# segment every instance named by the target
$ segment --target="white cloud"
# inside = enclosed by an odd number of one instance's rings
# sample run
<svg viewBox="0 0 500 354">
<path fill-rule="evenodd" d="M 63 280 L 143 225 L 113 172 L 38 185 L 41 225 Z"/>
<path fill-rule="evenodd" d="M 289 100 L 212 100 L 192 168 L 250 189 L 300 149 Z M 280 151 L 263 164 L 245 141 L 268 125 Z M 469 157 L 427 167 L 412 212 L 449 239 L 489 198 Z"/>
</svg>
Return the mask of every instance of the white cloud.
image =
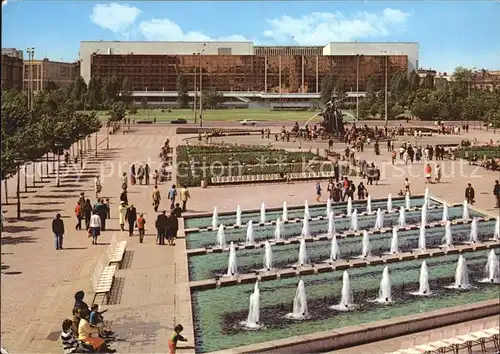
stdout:
<svg viewBox="0 0 500 354">
<path fill-rule="evenodd" d="M 201 42 L 218 41 L 244 41 L 248 40 L 244 36 L 236 34 L 217 38 L 213 38 L 198 31 L 194 31 L 184 32 L 178 24 L 168 19 L 164 18 L 165 19 L 152 19 L 148 21 L 140 22 L 139 27 L 140 31 L 145 38 L 150 41 L 197 41 Z"/>
<path fill-rule="evenodd" d="M 331 42 L 340 41 L 352 41 L 364 38 L 373 38 L 387 36 L 391 30 L 403 29 L 409 14 L 396 9 L 387 8 L 380 13 L 361 12 L 354 16 L 348 17 L 339 12 L 335 13 L 329 13 L 317 12 L 306 15 L 299 18 L 294 18 L 286 15 L 279 18 L 268 20 L 270 28 L 264 31 L 263 35 L 273 39 L 279 43 L 290 42 L 294 41 L 302 45 L 321 45 Z"/>
<path fill-rule="evenodd" d="M 93 6 L 91 15 L 90 16 L 90 20 L 102 28 L 110 30 L 115 33 L 127 31 L 142 11 L 138 8 L 133 6 L 123 5 L 116 3 L 110 3 L 108 4 L 98 4 Z"/>
<path fill-rule="evenodd" d="M 8 0 L 2 0 L 2 7 L 6 6 L 8 4 Z"/>
</svg>

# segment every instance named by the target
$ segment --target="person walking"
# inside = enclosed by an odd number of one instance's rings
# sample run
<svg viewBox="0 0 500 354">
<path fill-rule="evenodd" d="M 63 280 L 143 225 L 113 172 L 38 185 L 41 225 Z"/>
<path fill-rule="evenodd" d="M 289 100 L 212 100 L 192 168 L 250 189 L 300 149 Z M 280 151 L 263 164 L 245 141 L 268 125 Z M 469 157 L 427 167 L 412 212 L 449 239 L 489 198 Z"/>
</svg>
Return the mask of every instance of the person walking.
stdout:
<svg viewBox="0 0 500 354">
<path fill-rule="evenodd" d="M 158 210 L 161 199 L 160 191 L 158 189 L 156 185 L 155 184 L 154 189 L 152 195 L 152 196 L 154 211 L 157 212 Z"/>
<path fill-rule="evenodd" d="M 316 184 L 316 202 L 319 202 L 320 201 L 322 189 L 321 190 L 321 186 L 319 180 Z"/>
<path fill-rule="evenodd" d="M 175 201 L 177 194 L 176 186 L 174 183 L 168 193 L 168 198 L 170 201 L 171 202 L 170 209 L 173 209 L 175 206 Z"/>
<path fill-rule="evenodd" d="M 106 205 L 104 204 L 102 199 L 98 199 L 98 201 L 94 207 L 96 211 L 100 218 L 101 223 L 100 230 L 101 231 L 105 231 L 106 227 L 107 209 Z"/>
<path fill-rule="evenodd" d="M 93 245 L 97 245 L 97 240 L 100 234 L 101 221 L 97 211 L 94 211 L 91 217 L 90 221 L 90 225 L 89 233 L 92 238 L 92 243 Z"/>
<path fill-rule="evenodd" d="M 126 215 L 128 207 L 124 201 L 121 201 L 118 209 L 119 213 L 119 221 L 120 229 L 121 231 L 125 231 L 124 228 L 126 217 Z"/>
<path fill-rule="evenodd" d="M 495 180 L 495 184 L 493 189 L 493 193 L 495 197 L 496 204 L 495 208 L 500 208 L 500 185 L 499 180 Z"/>
<path fill-rule="evenodd" d="M 139 182 L 139 185 L 143 185 L 142 184 L 144 177 L 144 168 L 141 163 L 137 171 L 137 178 Z"/>
<path fill-rule="evenodd" d="M 56 250 L 64 249 L 63 248 L 63 237 L 65 232 L 64 223 L 62 219 L 61 218 L 61 214 L 57 212 L 55 220 L 54 218 L 52 224 L 52 230 L 55 236 L 55 244 Z"/>
<path fill-rule="evenodd" d="M 150 177 L 150 168 L 148 164 L 145 164 L 144 170 L 145 184 L 148 185 L 149 185 Z"/>
<path fill-rule="evenodd" d="M 126 220 L 128 221 L 129 229 L 129 237 L 132 237 L 133 235 L 134 227 L 136 223 L 137 219 L 137 213 L 136 209 L 132 203 L 128 208 L 126 214 Z"/>
<path fill-rule="evenodd" d="M 123 201 L 127 206 L 128 204 L 128 197 L 126 189 L 125 191 L 124 189 L 120 195 L 120 202 L 122 202 Z"/>
<path fill-rule="evenodd" d="M 96 199 L 99 199 L 100 194 L 102 190 L 102 184 L 101 186 L 100 176 L 96 174 L 94 182 L 95 184 L 95 191 Z"/>
<path fill-rule="evenodd" d="M 442 173 L 440 165 L 438 164 L 436 167 L 436 183 L 440 183 L 442 175 Z"/>
<path fill-rule="evenodd" d="M 432 169 L 430 164 L 426 164 L 425 166 L 425 170 L 424 170 L 426 181 L 425 183 L 431 183 L 432 173 Z"/>
<path fill-rule="evenodd" d="M 157 239 L 156 243 L 159 245 L 164 245 L 165 243 L 166 231 L 168 219 L 166 215 L 166 211 L 164 209 L 157 217 L 155 224 L 155 226 L 157 230 Z"/>
<path fill-rule="evenodd" d="M 136 165 L 132 164 L 130 172 L 131 185 L 135 185 L 136 183 L 136 173 L 135 166 Z"/>
<path fill-rule="evenodd" d="M 171 210 L 167 220 L 166 234 L 169 246 L 173 246 L 175 245 L 174 240 L 176 238 L 178 229 L 178 219 L 176 215 L 174 210 Z"/>
<path fill-rule="evenodd" d="M 154 184 L 157 188 L 158 185 L 159 175 L 158 170 L 155 170 L 153 174 L 153 178 Z"/>
<path fill-rule="evenodd" d="M 128 186 L 128 182 L 127 173 L 125 172 L 123 172 L 122 177 L 122 182 L 121 187 L 123 191 L 127 191 Z"/>
<path fill-rule="evenodd" d="M 367 198 L 368 192 L 362 181 L 361 181 L 358 186 L 357 188 L 358 194 L 358 199 L 365 199 L 366 196 Z"/>
<path fill-rule="evenodd" d="M 80 230 L 82 229 L 82 225 L 83 211 L 80 202 L 77 202 L 77 204 L 75 208 L 75 215 L 77 219 L 77 222 L 75 228 L 76 230 Z"/>
<path fill-rule="evenodd" d="M 137 226 L 139 234 L 139 242 L 142 243 L 143 243 L 143 241 L 145 233 L 145 227 L 146 221 L 142 212 L 137 220 Z"/>
<path fill-rule="evenodd" d="M 475 191 L 471 184 L 472 183 L 468 183 L 467 187 L 465 190 L 465 198 L 467 202 L 469 205 L 473 205 L 475 200 Z"/>
<path fill-rule="evenodd" d="M 92 214 L 92 206 L 90 200 L 91 199 L 86 199 L 83 205 L 82 212 L 83 210 L 83 216 L 85 221 L 85 225 L 87 232 L 89 229 L 90 221 Z"/>
<path fill-rule="evenodd" d="M 190 193 L 188 189 L 184 186 L 181 186 L 179 193 L 182 204 L 182 211 L 185 212 L 186 212 L 187 204 L 188 199 L 190 199 Z"/>
<path fill-rule="evenodd" d="M 407 195 L 411 196 L 410 186 L 411 186 L 409 181 L 408 178 L 405 178 L 404 183 L 405 190 L 405 194 L 409 194 Z"/>
</svg>

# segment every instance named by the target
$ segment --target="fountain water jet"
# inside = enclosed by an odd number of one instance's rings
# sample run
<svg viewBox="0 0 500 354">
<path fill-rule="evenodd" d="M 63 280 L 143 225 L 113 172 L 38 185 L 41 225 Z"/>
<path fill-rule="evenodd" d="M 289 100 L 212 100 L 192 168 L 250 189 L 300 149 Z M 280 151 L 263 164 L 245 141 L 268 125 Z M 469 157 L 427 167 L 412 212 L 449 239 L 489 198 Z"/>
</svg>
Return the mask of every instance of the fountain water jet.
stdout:
<svg viewBox="0 0 500 354">
<path fill-rule="evenodd" d="M 478 222 L 476 217 L 475 216 L 472 220 L 471 225 L 471 230 L 469 238 L 469 242 L 471 243 L 475 243 L 478 242 Z"/>
<path fill-rule="evenodd" d="M 305 200 L 304 207 L 304 219 L 309 219 L 310 216 L 308 204 L 307 200 Z"/>
<path fill-rule="evenodd" d="M 420 227 L 419 237 L 418 242 L 418 249 L 422 251 L 425 251 L 426 249 L 426 231 L 425 226 L 423 223 Z"/>
<path fill-rule="evenodd" d="M 422 207 L 421 214 L 421 225 L 424 225 L 424 227 L 427 223 L 427 212 L 428 206 L 427 208 L 427 203 L 424 203 Z"/>
<path fill-rule="evenodd" d="M 388 195 L 387 204 L 387 208 L 388 212 L 391 212 L 392 210 L 392 194 L 390 194 Z"/>
<path fill-rule="evenodd" d="M 283 203 L 282 220 L 284 221 L 288 221 L 287 204 L 285 200 Z"/>
<path fill-rule="evenodd" d="M 499 239 L 500 241 L 500 217 L 497 217 L 494 229 L 493 239 L 498 241 Z"/>
<path fill-rule="evenodd" d="M 429 200 L 429 188 L 426 188 L 425 190 L 424 199 L 424 203 L 428 204 Z"/>
<path fill-rule="evenodd" d="M 447 222 L 449 219 L 449 215 L 448 206 L 445 202 L 443 205 L 442 222 Z"/>
<path fill-rule="evenodd" d="M 463 221 L 468 222 L 470 220 L 470 216 L 469 212 L 468 203 L 466 200 L 464 200 L 463 205 L 463 214 L 462 219 L 463 217 Z"/>
<path fill-rule="evenodd" d="M 279 216 L 276 221 L 276 225 L 274 234 L 275 240 L 276 241 L 280 241 L 284 235 L 285 234 L 284 225 L 280 219 Z"/>
<path fill-rule="evenodd" d="M 218 216 L 217 207 L 214 207 L 214 209 L 212 219 L 212 228 L 213 230 L 217 229 L 218 225 Z"/>
<path fill-rule="evenodd" d="M 327 199 L 326 210 L 326 215 L 328 218 L 331 212 L 332 212 L 331 207 L 331 202 L 330 198 Z"/>
<path fill-rule="evenodd" d="M 402 227 L 406 226 L 406 217 L 405 212 L 406 214 L 405 208 L 402 206 L 401 206 L 399 214 L 399 226 Z"/>
<path fill-rule="evenodd" d="M 328 235 L 333 235 L 336 233 L 335 220 L 334 214 L 332 210 L 330 213 L 328 217 Z"/>
<path fill-rule="evenodd" d="M 241 214 L 242 214 L 240 205 L 238 205 L 236 211 L 236 221 L 235 225 L 239 227 L 241 227 L 242 223 L 241 218 Z"/>
<path fill-rule="evenodd" d="M 310 231 L 309 223 L 309 219 L 305 217 L 303 221 L 303 226 L 301 232 L 301 237 L 309 237 L 311 236 Z"/>
<path fill-rule="evenodd" d="M 227 276 L 233 276 L 237 274 L 238 274 L 237 265 L 236 252 L 235 247 L 233 242 L 230 243 L 230 248 L 228 265 Z"/>
<path fill-rule="evenodd" d="M 347 311 L 355 309 L 356 305 L 354 304 L 353 293 L 350 284 L 350 280 L 348 272 L 344 270 L 343 274 L 343 278 L 341 294 L 341 300 L 339 304 L 329 307 L 332 309 L 339 311 Z"/>
<path fill-rule="evenodd" d="M 448 221 L 446 221 L 445 230 L 445 235 L 443 241 L 444 241 L 443 245 L 447 247 L 452 247 L 453 245 L 453 239 L 451 229 L 451 223 L 448 219 Z"/>
<path fill-rule="evenodd" d="M 367 258 L 371 256 L 371 247 L 370 243 L 369 236 L 368 232 L 365 230 L 363 231 L 362 244 L 362 249 L 361 258 Z"/>
<path fill-rule="evenodd" d="M 366 209 L 368 214 L 371 214 L 372 213 L 371 200 L 371 195 L 368 195 L 367 200 L 367 207 Z"/>
<path fill-rule="evenodd" d="M 250 244 L 254 243 L 253 227 L 253 223 L 252 220 L 250 220 L 247 225 L 246 236 L 246 243 Z"/>
<path fill-rule="evenodd" d="M 469 277 L 467 265 L 465 258 L 461 255 L 460 254 L 458 261 L 456 270 L 455 275 L 455 281 L 451 288 L 460 289 L 467 289 L 471 287 L 470 283 L 469 282 Z"/>
<path fill-rule="evenodd" d="M 388 266 L 385 266 L 383 270 L 382 278 L 380 283 L 379 296 L 376 301 L 380 303 L 388 303 L 392 302 L 391 285 L 390 277 L 389 272 Z"/>
<path fill-rule="evenodd" d="M 333 262 L 337 260 L 341 259 L 340 251 L 336 236 L 334 235 L 333 235 L 331 243 L 330 262 Z"/>
<path fill-rule="evenodd" d="M 272 269 L 273 267 L 273 261 L 271 243 L 270 245 L 269 241 L 266 241 L 265 244 L 264 251 L 265 249 L 264 256 L 264 269 L 268 271 Z"/>
<path fill-rule="evenodd" d="M 265 204 L 263 203 L 261 204 L 260 215 L 260 224 L 264 224 L 266 221 L 266 213 Z"/>
<path fill-rule="evenodd" d="M 348 197 L 347 206 L 347 216 L 351 216 L 353 212 L 352 204 L 352 200 L 351 197 Z"/>
<path fill-rule="evenodd" d="M 247 320 L 242 322 L 241 325 L 248 329 L 254 330 L 259 329 L 263 327 L 263 325 L 259 323 L 260 315 L 260 292 L 258 282 L 256 282 L 254 288 L 254 292 L 250 295 L 249 306 L 249 312 L 247 318 Z"/>
<path fill-rule="evenodd" d="M 351 217 L 350 228 L 351 231 L 357 231 L 358 229 L 358 223 L 357 210 L 355 209 L 352 213 Z"/>
<path fill-rule="evenodd" d="M 374 227 L 376 229 L 382 229 L 383 227 L 384 217 L 380 208 L 378 208 L 377 212 L 376 219 Z"/>
<path fill-rule="evenodd" d="M 431 295 L 431 293 L 429 283 L 429 276 L 427 264 L 425 260 L 424 260 L 421 265 L 420 271 L 419 284 L 419 290 L 416 292 L 411 292 L 412 295 L 425 296 Z"/>
<path fill-rule="evenodd" d="M 295 297 L 293 303 L 293 308 L 292 313 L 287 314 L 286 317 L 292 319 L 298 320 L 302 320 L 306 319 L 309 315 L 307 303 L 307 299 L 305 291 L 305 286 L 303 280 L 301 279 L 298 284 Z"/>
<path fill-rule="evenodd" d="M 391 243 L 390 246 L 390 253 L 392 254 L 396 254 L 400 252 L 399 249 L 398 235 L 398 231 L 396 227 L 393 228 Z"/>
<path fill-rule="evenodd" d="M 493 249 L 489 252 L 487 263 L 485 269 L 486 278 L 482 280 L 482 282 L 495 283 L 500 283 L 500 267 L 498 258 Z"/>
<path fill-rule="evenodd" d="M 299 254 L 298 259 L 298 263 L 296 263 L 300 266 L 303 266 L 309 264 L 309 260 L 308 259 L 306 246 L 305 239 L 301 239 L 300 241 Z"/>
<path fill-rule="evenodd" d="M 411 201 L 410 194 L 411 193 L 407 192 L 406 191 L 405 200 L 406 209 L 411 209 Z"/>
<path fill-rule="evenodd" d="M 217 238 L 218 246 L 222 248 L 226 247 L 226 240 L 225 236 L 224 225 L 222 224 L 221 223 L 218 229 L 217 236 Z"/>
</svg>

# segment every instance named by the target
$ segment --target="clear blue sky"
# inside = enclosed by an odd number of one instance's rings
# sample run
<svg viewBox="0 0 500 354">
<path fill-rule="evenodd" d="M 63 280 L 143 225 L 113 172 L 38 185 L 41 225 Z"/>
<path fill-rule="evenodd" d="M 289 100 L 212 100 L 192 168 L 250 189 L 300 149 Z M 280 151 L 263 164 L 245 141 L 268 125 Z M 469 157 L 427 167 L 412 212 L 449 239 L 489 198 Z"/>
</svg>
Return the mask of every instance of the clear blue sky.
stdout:
<svg viewBox="0 0 500 354">
<path fill-rule="evenodd" d="M 500 1 L 455 2 L 447 1 L 435 2 L 401 1 L 381 2 L 371 1 L 307 2 L 267 1 L 201 2 L 148 2 L 50 1 L 8 0 L 7 4 L 2 6 L 2 46 L 19 48 L 36 47 L 36 58 L 47 57 L 54 60 L 72 61 L 78 58 L 79 41 L 88 40 L 251 40 L 258 44 L 278 44 L 325 45 L 331 41 L 414 41 L 419 43 L 420 53 L 420 67 L 451 72 L 457 65 L 500 70 Z"/>
</svg>

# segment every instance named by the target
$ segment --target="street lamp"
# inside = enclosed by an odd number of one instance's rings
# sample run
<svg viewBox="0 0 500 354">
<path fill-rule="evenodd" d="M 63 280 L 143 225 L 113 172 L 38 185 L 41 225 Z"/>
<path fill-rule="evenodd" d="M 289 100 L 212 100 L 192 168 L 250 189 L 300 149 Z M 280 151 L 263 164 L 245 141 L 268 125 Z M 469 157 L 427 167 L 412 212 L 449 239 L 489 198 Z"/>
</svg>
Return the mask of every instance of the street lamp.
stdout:
<svg viewBox="0 0 500 354">
<path fill-rule="evenodd" d="M 385 56 L 385 99 L 384 106 L 385 122 L 385 126 L 387 129 L 388 121 L 388 51 L 386 50 L 381 50 L 381 51 Z"/>
<path fill-rule="evenodd" d="M 27 48 L 29 67 L 30 73 L 28 83 L 28 105 L 30 110 L 32 111 L 33 109 L 33 88 L 34 84 L 33 77 L 33 70 L 35 47 L 30 47 L 32 48 Z"/>
<path fill-rule="evenodd" d="M 199 68 L 200 72 L 199 91 L 199 107 L 200 123 L 200 127 L 204 126 L 203 125 L 203 115 L 202 96 L 202 69 L 202 61 L 201 57 L 202 55 L 205 51 L 206 47 L 206 42 L 205 44 L 204 42 L 203 47 L 199 52 L 198 50 L 197 55 L 199 55 Z M 195 73 L 195 78 L 196 76 L 196 71 Z"/>
<path fill-rule="evenodd" d="M 29 192 L 28 191 L 28 187 L 27 183 L 28 185 L 27 178 L 27 169 L 28 163 L 24 164 L 24 177 L 25 193 Z"/>
<path fill-rule="evenodd" d="M 356 121 L 359 121 L 359 64 L 360 56 L 362 56 L 358 53 L 356 53 Z"/>
<path fill-rule="evenodd" d="M 56 148 L 58 160 L 57 165 L 57 170 L 56 179 L 57 187 L 60 187 L 60 155 L 62 144 L 60 143 L 55 143 L 54 145 Z"/>
</svg>

